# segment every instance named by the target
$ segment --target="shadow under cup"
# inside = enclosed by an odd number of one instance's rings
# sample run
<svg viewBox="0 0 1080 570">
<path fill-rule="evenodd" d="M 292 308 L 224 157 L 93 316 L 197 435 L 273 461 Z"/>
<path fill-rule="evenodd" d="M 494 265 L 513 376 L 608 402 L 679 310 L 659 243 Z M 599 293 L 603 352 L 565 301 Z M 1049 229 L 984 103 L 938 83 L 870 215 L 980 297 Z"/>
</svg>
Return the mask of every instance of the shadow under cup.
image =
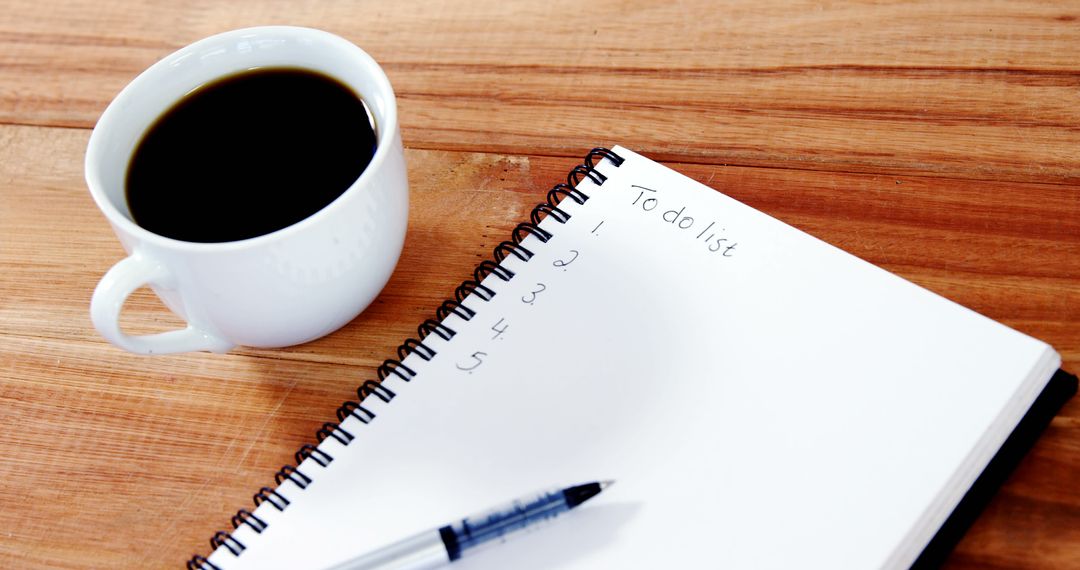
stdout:
<svg viewBox="0 0 1080 570">
<path fill-rule="evenodd" d="M 376 61 L 350 42 L 323 31 L 290 27 L 262 27 L 228 32 L 196 42 L 156 63 L 128 85 L 107 108 L 92 133 L 86 156 L 86 179 L 92 195 L 130 256 L 116 265 L 99 284 L 90 310 L 96 327 L 109 341 L 133 352 L 152 353 L 204 350 L 225 351 L 235 345 L 274 347 L 303 343 L 338 329 L 366 308 L 386 283 L 400 255 L 407 223 L 408 187 L 393 90 Z M 368 107 L 378 143 L 368 165 L 348 189 L 321 210 L 287 227 L 248 239 L 203 243 L 172 239 L 148 231 L 134 222 L 124 193 L 129 162 L 146 131 L 190 91 L 224 77 L 263 68 L 295 68 L 329 76 L 354 91 Z M 124 301 L 137 278 L 152 288 L 169 308 L 188 322 L 188 330 L 136 337 L 123 334 L 116 322 Z M 181 344 L 166 342 L 182 335 L 188 336 Z"/>
</svg>

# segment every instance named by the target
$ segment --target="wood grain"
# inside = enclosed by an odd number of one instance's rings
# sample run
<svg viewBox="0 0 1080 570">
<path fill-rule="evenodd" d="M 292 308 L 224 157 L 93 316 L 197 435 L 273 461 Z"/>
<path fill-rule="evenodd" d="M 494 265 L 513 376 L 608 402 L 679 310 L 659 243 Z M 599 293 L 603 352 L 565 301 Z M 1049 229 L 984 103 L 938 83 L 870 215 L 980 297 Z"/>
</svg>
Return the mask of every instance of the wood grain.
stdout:
<svg viewBox="0 0 1080 570">
<path fill-rule="evenodd" d="M 1077 182 L 1080 139 L 1080 78 L 1073 55 L 1080 44 L 1079 5 L 954 2 L 858 4 L 825 8 L 814 2 L 652 3 L 634 2 L 544 2 L 533 4 L 495 0 L 442 4 L 407 0 L 387 5 L 374 3 L 250 2 L 228 6 L 206 1 L 171 3 L 66 2 L 49 9 L 32 0 L 11 0 L 0 28 L 0 122 L 90 127 L 111 97 L 143 68 L 181 46 L 215 32 L 248 25 L 285 22 L 326 28 L 360 44 L 384 65 L 399 94 L 404 138 L 411 147 L 523 154 L 575 155 L 601 133 L 662 160 L 816 169 L 974 177 L 997 180 Z"/>
<path fill-rule="evenodd" d="M 1080 5 L 1066 3 L 946 2 L 845 4 L 685 1 L 669 5 L 635 2 L 330 3 L 293 1 L 144 3 L 8 0 L 0 14 L 0 420 L 5 458 L 0 467 L 0 568 L 177 567 L 194 552 L 207 553 L 207 540 L 272 477 L 394 349 L 471 271 L 584 152 L 596 144 L 625 144 L 753 206 L 973 309 L 1056 346 L 1070 371 L 1080 371 L 1080 157 Z M 403 257 L 386 291 L 355 321 L 325 339 L 289 349 L 139 358 L 111 347 L 93 332 L 88 316 L 89 295 L 100 276 L 123 253 L 82 182 L 82 158 L 90 128 L 111 97 L 142 69 L 184 44 L 225 29 L 272 23 L 307 25 L 334 31 L 358 43 L 383 63 L 398 93 L 412 189 L 410 226 Z M 1080 568 L 1080 401 L 1069 403 L 952 555 L 951 568 Z M 144 291 L 125 308 L 125 327 L 142 332 L 168 329 L 178 321 Z"/>
</svg>

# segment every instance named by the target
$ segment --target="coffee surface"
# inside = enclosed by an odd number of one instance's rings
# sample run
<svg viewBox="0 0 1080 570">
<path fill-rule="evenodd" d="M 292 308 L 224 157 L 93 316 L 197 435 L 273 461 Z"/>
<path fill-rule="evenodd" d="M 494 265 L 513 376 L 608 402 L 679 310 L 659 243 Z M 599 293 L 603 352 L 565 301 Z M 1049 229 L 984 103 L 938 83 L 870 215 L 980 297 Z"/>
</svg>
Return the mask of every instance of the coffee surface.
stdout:
<svg viewBox="0 0 1080 570">
<path fill-rule="evenodd" d="M 194 242 L 226 242 L 256 237 L 290 226 L 321 210 L 349 188 L 373 158 L 377 137 L 362 100 L 349 88 L 333 78 L 308 70 L 285 68 L 255 69 L 219 79 L 192 91 L 156 120 L 143 136 L 130 161 L 126 181 L 126 199 L 134 221 L 151 232 L 175 239 Z"/>
</svg>

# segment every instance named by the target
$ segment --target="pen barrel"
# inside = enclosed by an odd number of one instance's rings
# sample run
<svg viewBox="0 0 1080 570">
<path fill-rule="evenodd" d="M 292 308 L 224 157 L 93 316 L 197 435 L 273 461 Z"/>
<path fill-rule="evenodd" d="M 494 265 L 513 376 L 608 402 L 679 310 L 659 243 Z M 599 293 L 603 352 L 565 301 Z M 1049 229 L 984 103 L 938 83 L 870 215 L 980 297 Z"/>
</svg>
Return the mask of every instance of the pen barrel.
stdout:
<svg viewBox="0 0 1080 570">
<path fill-rule="evenodd" d="M 528 498 L 519 499 L 496 508 L 470 516 L 457 522 L 438 529 L 451 561 L 460 558 L 464 553 L 473 551 L 486 544 L 502 542 L 511 536 L 535 528 L 541 523 L 569 510 L 571 506 L 563 489 L 542 492 Z"/>
<path fill-rule="evenodd" d="M 420 570 L 436 568 L 449 562 L 448 551 L 438 531 L 429 530 L 337 565 L 327 570 Z"/>
<path fill-rule="evenodd" d="M 418 534 L 337 565 L 327 570 L 419 570 L 437 567 L 460 558 L 464 553 L 473 551 L 485 545 L 503 542 L 512 535 L 531 529 L 579 505 L 600 492 L 609 482 L 593 482 L 565 488 L 545 491 L 463 519 L 457 522 Z"/>
</svg>

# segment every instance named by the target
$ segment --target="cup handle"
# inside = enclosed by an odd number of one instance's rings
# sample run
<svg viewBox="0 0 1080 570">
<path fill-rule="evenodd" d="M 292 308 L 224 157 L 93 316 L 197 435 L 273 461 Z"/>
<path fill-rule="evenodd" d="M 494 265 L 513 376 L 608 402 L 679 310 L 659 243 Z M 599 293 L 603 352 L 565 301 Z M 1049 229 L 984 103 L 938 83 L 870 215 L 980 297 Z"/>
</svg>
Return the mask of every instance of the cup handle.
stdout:
<svg viewBox="0 0 1080 570">
<path fill-rule="evenodd" d="M 165 354 L 196 351 L 226 352 L 233 347 L 232 343 L 217 337 L 190 324 L 186 328 L 151 335 L 128 335 L 122 332 L 119 325 L 120 313 L 128 297 L 141 286 L 153 284 L 163 287 L 171 287 L 173 283 L 172 275 L 164 265 L 137 252 L 117 263 L 105 274 L 95 289 L 91 302 L 91 316 L 94 326 L 105 339 L 117 346 L 136 354 Z"/>
</svg>

